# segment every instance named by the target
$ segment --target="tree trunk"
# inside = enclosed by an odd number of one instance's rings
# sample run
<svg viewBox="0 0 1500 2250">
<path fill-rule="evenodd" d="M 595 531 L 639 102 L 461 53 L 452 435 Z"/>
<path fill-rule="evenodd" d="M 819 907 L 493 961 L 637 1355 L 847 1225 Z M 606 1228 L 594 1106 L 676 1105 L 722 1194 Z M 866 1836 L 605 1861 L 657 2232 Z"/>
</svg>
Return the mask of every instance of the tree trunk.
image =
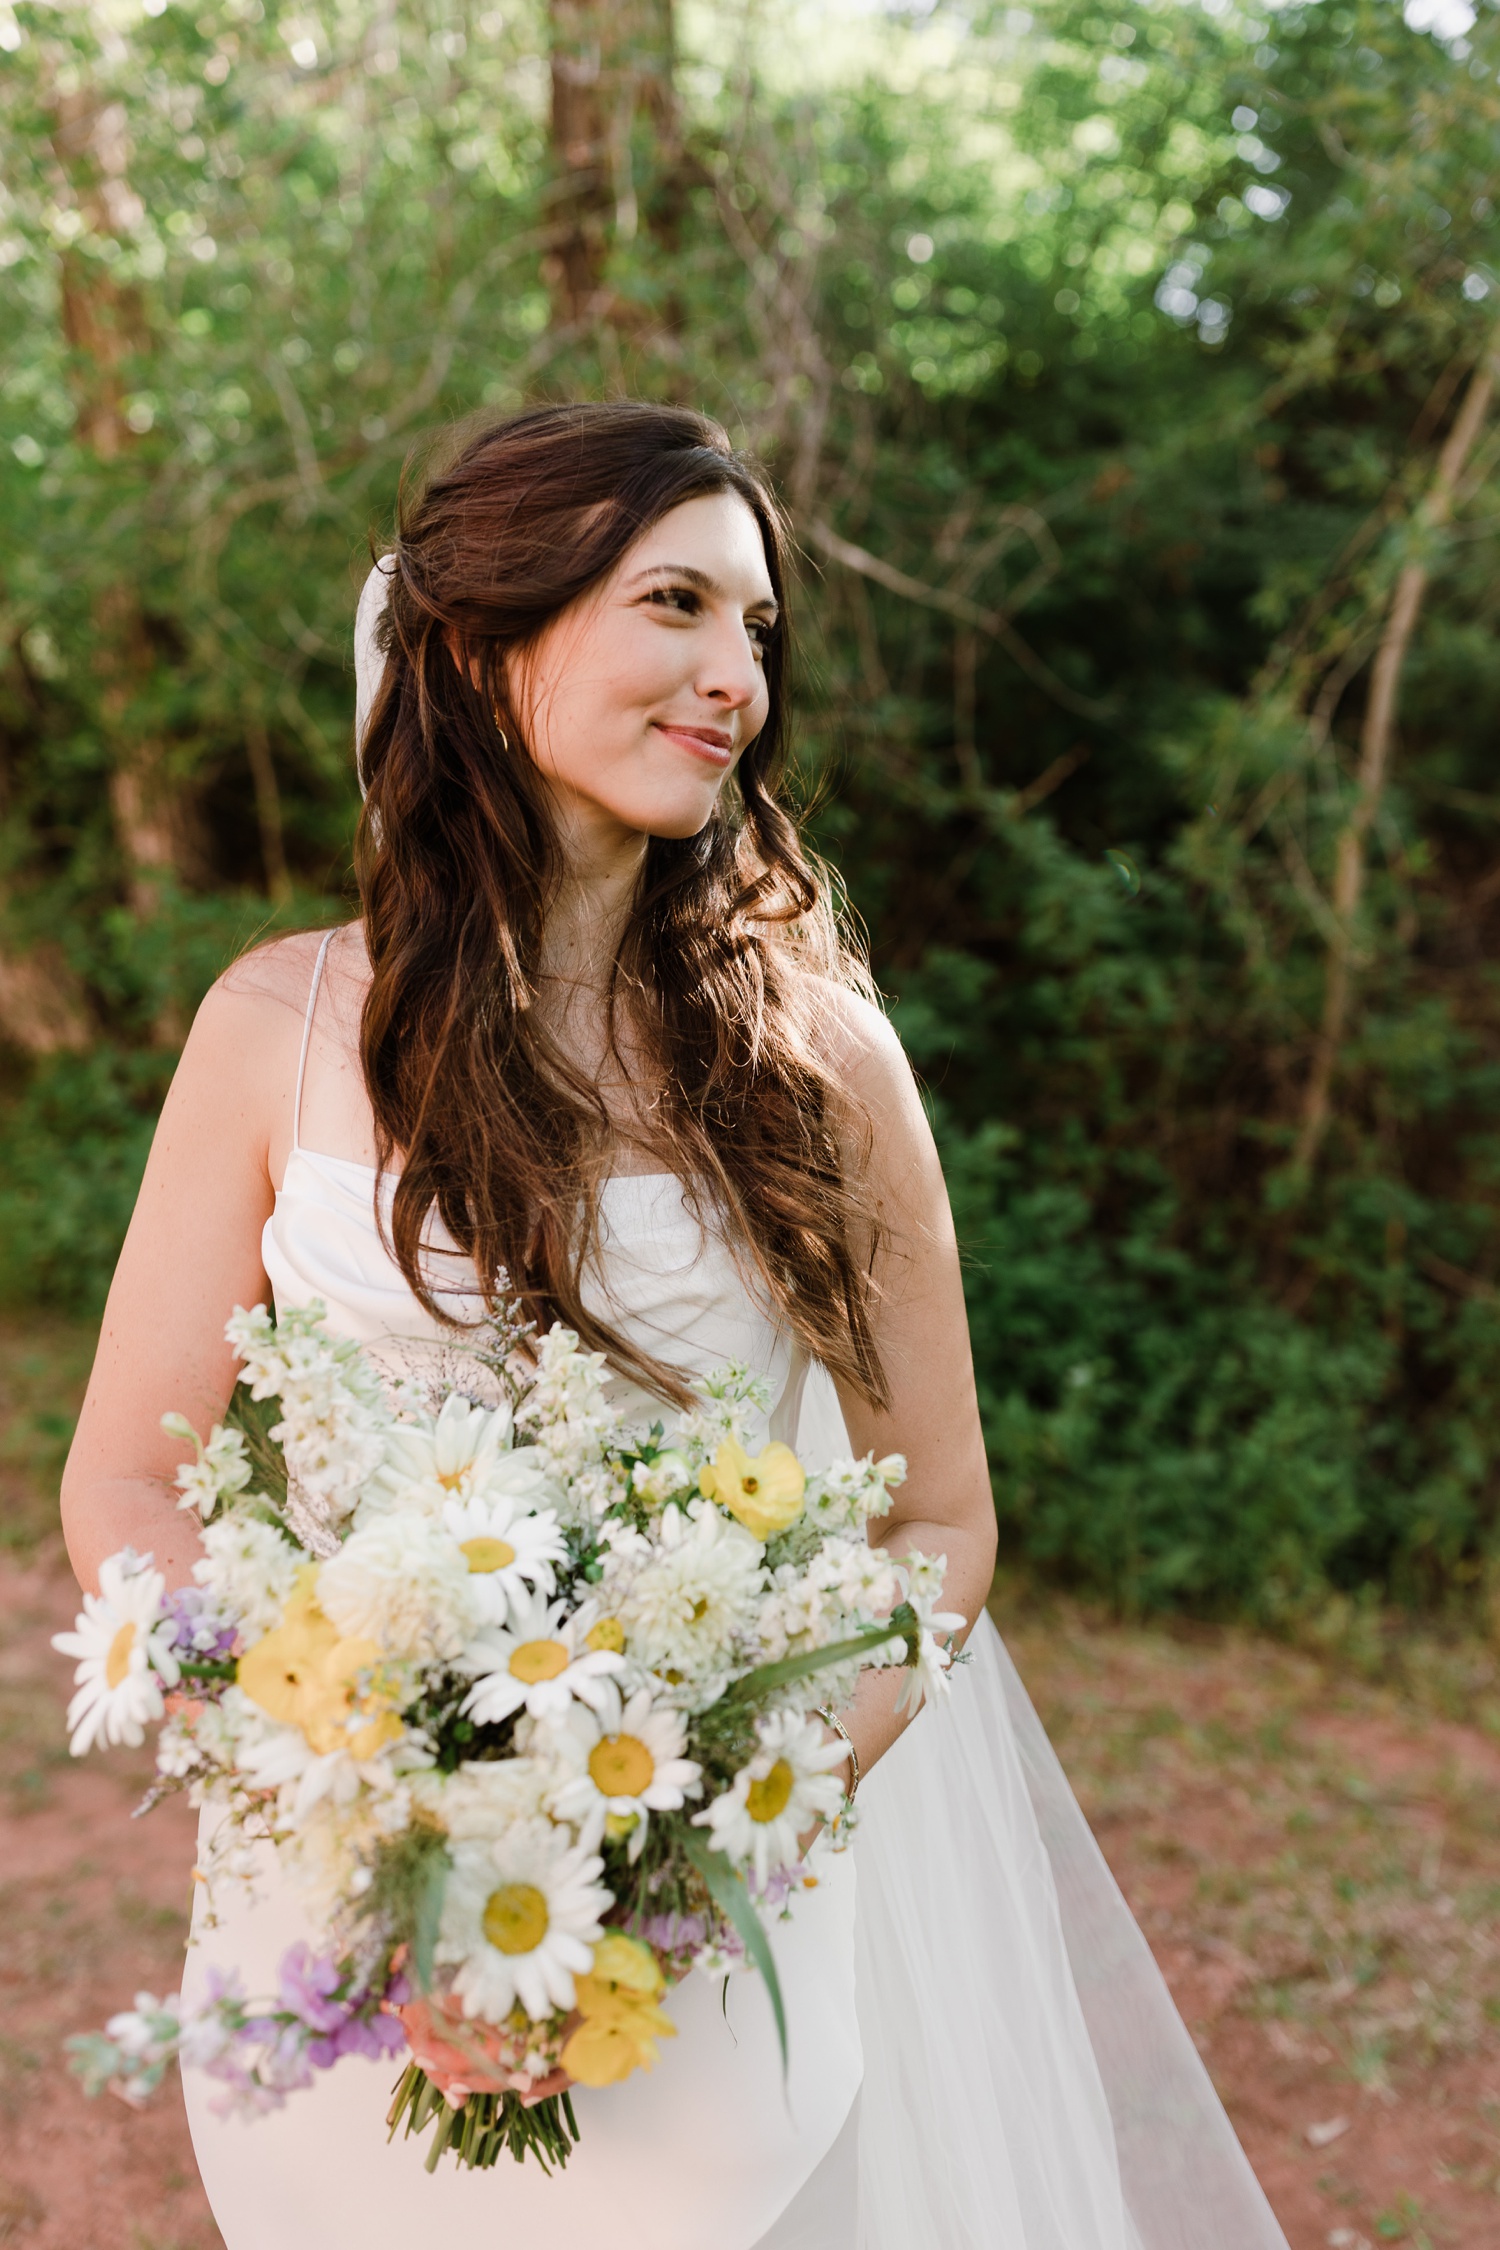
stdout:
<svg viewBox="0 0 1500 2250">
<path fill-rule="evenodd" d="M 679 137 L 673 77 L 673 0 L 549 0 L 551 63 L 551 143 L 555 177 L 551 200 L 562 237 L 544 267 L 553 294 L 554 320 L 567 327 L 632 324 L 609 287 L 608 265 L 614 243 L 633 239 L 639 227 L 641 190 L 652 182 L 637 180 L 634 143 L 637 120 L 648 120 L 653 135 L 653 171 L 668 166 L 677 156 Z"/>
<path fill-rule="evenodd" d="M 135 705 L 149 685 L 156 660 L 148 621 L 135 583 L 124 577 L 100 592 L 94 607 L 94 662 L 105 734 L 115 761 L 109 793 L 116 831 L 127 867 L 132 907 L 140 915 L 152 912 L 162 876 L 181 876 L 197 855 L 195 821 L 181 784 L 167 772 L 164 742 L 134 719 Z M 150 343 L 138 291 L 116 282 L 104 261 L 70 245 L 60 258 L 61 310 L 80 440 L 102 464 L 118 461 L 139 439 L 128 418 L 131 362 L 144 354 Z M 57 167 L 60 200 L 69 201 L 83 222 L 81 240 L 122 236 L 140 216 L 140 204 L 126 178 L 125 110 L 86 87 L 56 96 L 52 114 L 51 144 Z"/>
<path fill-rule="evenodd" d="M 1426 560 L 1412 560 L 1400 569 L 1375 656 L 1361 734 L 1360 757 L 1353 807 L 1337 841 L 1333 895 L 1335 935 L 1330 939 L 1323 1012 L 1317 1045 L 1304 1092 L 1301 1123 L 1293 1157 L 1294 1169 L 1306 1175 L 1316 1163 L 1331 1115 L 1331 1095 L 1358 967 L 1357 923 L 1367 868 L 1369 834 L 1380 809 L 1394 743 L 1401 677 L 1428 583 L 1431 568 Z M 1500 367 L 1500 333 L 1487 344 L 1444 445 L 1416 521 L 1429 532 L 1442 528 L 1451 515 L 1456 487 L 1488 413 Z"/>
</svg>

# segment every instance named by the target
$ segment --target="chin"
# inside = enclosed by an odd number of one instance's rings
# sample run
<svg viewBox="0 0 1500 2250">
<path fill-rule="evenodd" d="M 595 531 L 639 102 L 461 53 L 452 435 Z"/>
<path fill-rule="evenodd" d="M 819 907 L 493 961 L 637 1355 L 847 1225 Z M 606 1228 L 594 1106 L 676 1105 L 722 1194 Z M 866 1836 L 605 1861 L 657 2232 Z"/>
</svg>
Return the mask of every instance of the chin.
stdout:
<svg viewBox="0 0 1500 2250">
<path fill-rule="evenodd" d="M 607 808 L 624 824 L 648 836 L 665 840 L 684 840 L 699 834 L 713 817 L 720 795 L 719 787 L 706 790 L 700 787 L 688 790 L 667 788 L 642 792 L 627 803 L 616 803 Z"/>
</svg>

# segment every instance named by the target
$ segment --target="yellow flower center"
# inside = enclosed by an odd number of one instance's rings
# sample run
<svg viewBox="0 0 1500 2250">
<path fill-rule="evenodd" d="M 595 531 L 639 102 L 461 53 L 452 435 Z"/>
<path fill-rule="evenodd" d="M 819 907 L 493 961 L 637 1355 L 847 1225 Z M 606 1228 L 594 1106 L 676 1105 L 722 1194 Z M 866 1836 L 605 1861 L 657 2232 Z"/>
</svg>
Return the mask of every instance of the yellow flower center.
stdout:
<svg viewBox="0 0 1500 2250">
<path fill-rule="evenodd" d="M 512 1676 L 529 1685 L 555 1679 L 566 1669 L 570 1661 L 569 1652 L 562 1643 L 551 1639 L 523 1642 L 513 1652 L 508 1666 Z"/>
<path fill-rule="evenodd" d="M 599 1619 L 586 1636 L 586 1644 L 592 1651 L 602 1653 L 618 1653 L 624 1650 L 626 1638 L 624 1627 L 618 1618 L 609 1616 Z"/>
<path fill-rule="evenodd" d="M 511 1956 L 533 1952 L 546 1936 L 549 1925 L 549 1911 L 545 1895 L 535 1885 L 521 1882 L 503 1884 L 488 1896 L 482 1916 L 482 1926 L 485 1937 L 498 1951 Z"/>
<path fill-rule="evenodd" d="M 605 1797 L 637 1797 L 650 1785 L 655 1771 L 655 1761 L 649 1748 L 635 1736 L 623 1735 L 602 1737 L 588 1756 L 588 1771 L 596 1787 Z"/>
<path fill-rule="evenodd" d="M 739 1481 L 742 1492 L 748 1495 L 755 1495 L 760 1489 L 760 1479 L 753 1474 L 744 1474 Z"/>
<path fill-rule="evenodd" d="M 117 1630 L 112 1640 L 105 1659 L 105 1680 L 112 1691 L 120 1686 L 127 1673 L 137 1630 L 136 1622 L 128 1621 Z"/>
<path fill-rule="evenodd" d="M 792 1768 L 785 1759 L 778 1759 L 765 1777 L 751 1781 L 748 1787 L 746 1805 L 750 1817 L 760 1823 L 768 1823 L 777 1819 L 785 1809 L 793 1791 L 794 1779 Z"/>
<path fill-rule="evenodd" d="M 465 1555 L 469 1574 L 490 1573 L 512 1565 L 516 1558 L 516 1551 L 510 1544 L 502 1539 L 486 1536 L 476 1536 L 460 1543 L 460 1551 Z"/>
<path fill-rule="evenodd" d="M 469 1465 L 466 1464 L 456 1469 L 438 1473 L 436 1480 L 443 1489 L 451 1492 L 461 1489 Z"/>
</svg>

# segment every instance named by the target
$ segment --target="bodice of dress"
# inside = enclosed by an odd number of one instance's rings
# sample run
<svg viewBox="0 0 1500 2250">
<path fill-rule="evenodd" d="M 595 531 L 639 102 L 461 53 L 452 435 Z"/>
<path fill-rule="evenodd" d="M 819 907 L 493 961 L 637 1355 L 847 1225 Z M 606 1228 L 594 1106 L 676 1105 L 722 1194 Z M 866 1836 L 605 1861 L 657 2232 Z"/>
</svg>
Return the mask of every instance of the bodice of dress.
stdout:
<svg viewBox="0 0 1500 2250">
<path fill-rule="evenodd" d="M 695 1214 L 685 1185 L 672 1174 L 620 1175 L 603 1184 L 597 1253 L 584 1280 L 589 1308 L 653 1356 L 694 1375 L 739 1361 L 769 1381 L 772 1401 L 767 1430 L 790 1438 L 812 1409 L 811 1426 L 824 1459 L 844 1442 L 830 1385 L 809 1380 L 808 1363 L 751 1288 L 727 1243 Z M 376 1210 L 388 1221 L 395 1180 L 362 1164 L 297 1145 L 291 1151 L 276 1205 L 262 1232 L 262 1254 L 278 1314 L 321 1299 L 332 1330 L 375 1349 L 412 1340 L 441 1341 L 448 1332 L 415 1299 L 392 1254 Z M 426 1270 L 443 1311 L 462 1324 L 481 1317 L 484 1304 L 473 1265 L 435 1217 L 426 1230 Z M 629 1418 L 661 1412 L 659 1404 L 617 1378 L 615 1395 Z"/>
</svg>

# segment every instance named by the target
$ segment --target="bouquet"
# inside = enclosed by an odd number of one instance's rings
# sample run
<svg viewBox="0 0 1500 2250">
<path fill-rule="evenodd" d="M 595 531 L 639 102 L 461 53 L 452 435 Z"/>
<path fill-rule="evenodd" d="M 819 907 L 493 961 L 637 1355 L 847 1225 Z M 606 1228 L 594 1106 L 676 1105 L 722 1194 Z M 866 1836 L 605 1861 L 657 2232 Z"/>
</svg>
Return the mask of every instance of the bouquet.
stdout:
<svg viewBox="0 0 1500 2250">
<path fill-rule="evenodd" d="M 149 1555 L 114 1555 L 60 1651 L 78 1660 L 69 1721 L 73 1754 L 158 1733 L 150 1805 L 176 1790 L 216 1810 L 199 1873 L 210 1892 L 274 1864 L 304 1886 L 311 1939 L 286 1952 L 273 1994 L 255 1997 L 221 1977 L 194 2009 L 144 1993 L 104 2031 L 70 2041 L 83 2084 L 143 2101 L 174 2057 L 222 2081 L 220 2108 L 261 2113 L 351 2052 L 400 2061 L 389 2128 L 432 2132 L 427 2158 L 490 2166 L 501 2152 L 561 2165 L 579 2135 L 568 2089 L 609 2086 L 652 2064 L 675 2028 L 662 1997 L 682 1975 L 750 1967 L 766 1980 L 785 2058 L 785 2023 L 767 1931 L 807 1879 L 803 1852 L 822 1823 L 847 1838 L 842 1746 L 817 1713 L 847 1700 L 865 1666 L 906 1666 L 905 1705 L 947 1688 L 955 1617 L 938 1609 L 945 1559 L 884 1554 L 865 1534 L 905 1472 L 901 1458 L 842 1460 L 810 1474 L 782 1442 L 749 1451 L 745 1431 L 769 1398 L 761 1379 L 733 1366 L 697 1384 L 692 1410 L 629 1429 L 609 1399 L 607 1365 L 560 1326 L 538 1338 L 507 1310 L 467 1346 L 397 1371 L 328 1332 L 318 1305 L 283 1316 L 237 1310 L 226 1331 L 242 1363 L 235 1413 L 203 1443 L 180 1416 L 166 1426 L 196 1448 L 176 1482 L 202 1526 L 192 1585 L 169 1591 Z"/>
</svg>

